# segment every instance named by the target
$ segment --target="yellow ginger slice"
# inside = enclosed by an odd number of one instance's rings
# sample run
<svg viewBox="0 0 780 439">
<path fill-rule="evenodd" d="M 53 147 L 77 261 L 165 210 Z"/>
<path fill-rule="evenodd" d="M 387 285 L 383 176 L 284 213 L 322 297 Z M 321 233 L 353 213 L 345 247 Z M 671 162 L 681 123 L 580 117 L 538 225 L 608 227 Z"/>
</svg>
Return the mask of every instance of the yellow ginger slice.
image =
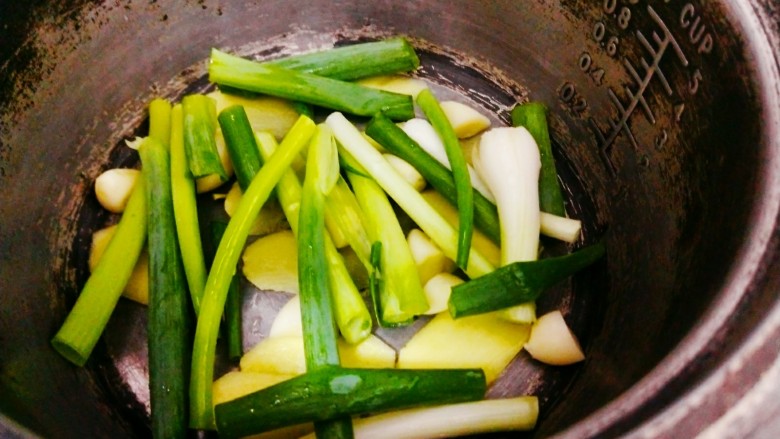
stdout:
<svg viewBox="0 0 780 439">
<path fill-rule="evenodd" d="M 418 270 L 421 282 L 424 285 L 437 274 L 445 272 L 450 272 L 455 269 L 455 265 L 453 261 L 445 256 L 442 250 L 422 231 L 418 229 L 411 229 L 407 235 L 407 241 Z"/>
<path fill-rule="evenodd" d="M 145 247 L 139 257 L 122 294 L 124 297 L 144 305 L 148 305 L 148 274 L 149 270 L 148 261 L 148 253 Z M 94 232 L 93 234 L 88 261 L 90 272 L 94 270 L 116 230 L 117 225 L 113 225 Z"/>
<path fill-rule="evenodd" d="M 297 242 L 293 233 L 289 229 L 264 236 L 256 240 L 245 249 L 242 257 L 243 263 L 242 271 L 245 277 L 258 289 L 292 293 L 297 294 L 299 290 L 298 279 L 298 265 Z"/>
<path fill-rule="evenodd" d="M 290 102 L 283 99 L 267 96 L 242 96 L 223 93 L 218 90 L 209 94 L 216 102 L 217 113 L 232 105 L 243 105 L 253 131 L 268 131 L 278 140 L 282 139 L 299 117 L 298 113 Z"/>
<path fill-rule="evenodd" d="M 241 357 L 240 366 L 242 371 L 247 371 L 278 374 L 285 374 L 298 375 L 306 371 L 303 342 L 302 336 L 280 336 L 264 339 Z M 355 345 L 351 345 L 339 337 L 338 343 L 341 365 L 345 367 L 380 368 L 394 368 L 397 353 L 380 339 L 373 335 Z"/>
<path fill-rule="evenodd" d="M 436 190 L 429 189 L 422 192 L 421 194 L 426 201 L 450 223 L 453 227 L 457 228 L 459 222 L 457 209 L 453 206 L 440 194 Z M 499 247 L 483 233 L 475 228 L 472 237 L 472 244 L 480 253 L 486 257 L 489 262 L 495 266 L 500 266 L 501 253 Z"/>
<path fill-rule="evenodd" d="M 399 75 L 381 75 L 358 80 L 357 83 L 367 87 L 395 93 L 410 95 L 414 98 L 423 90 L 428 88 L 427 84 L 422 80 Z"/>
<path fill-rule="evenodd" d="M 398 368 L 481 368 L 485 372 L 487 383 L 494 381 L 519 352 L 528 339 L 531 326 L 515 324 L 499 318 L 493 312 L 453 320 L 447 311 L 438 314 L 409 341 L 399 352 Z"/>
<path fill-rule="evenodd" d="M 293 375 L 274 374 L 239 371 L 231 371 L 214 381 L 212 389 L 213 393 L 212 398 L 215 405 L 235 399 L 279 383 L 293 377 Z"/>
<path fill-rule="evenodd" d="M 473 108 L 460 102 L 452 101 L 443 101 L 440 105 L 451 124 L 458 138 L 461 139 L 471 137 L 485 130 L 491 126 L 490 120 L 485 116 Z"/>
<path fill-rule="evenodd" d="M 262 207 L 251 227 L 249 234 L 253 236 L 261 236 L 280 231 L 289 228 L 284 212 L 275 197 L 270 197 Z M 224 209 L 227 214 L 232 217 L 237 208 L 243 194 L 241 189 L 238 183 L 234 183 L 224 200 Z"/>
</svg>

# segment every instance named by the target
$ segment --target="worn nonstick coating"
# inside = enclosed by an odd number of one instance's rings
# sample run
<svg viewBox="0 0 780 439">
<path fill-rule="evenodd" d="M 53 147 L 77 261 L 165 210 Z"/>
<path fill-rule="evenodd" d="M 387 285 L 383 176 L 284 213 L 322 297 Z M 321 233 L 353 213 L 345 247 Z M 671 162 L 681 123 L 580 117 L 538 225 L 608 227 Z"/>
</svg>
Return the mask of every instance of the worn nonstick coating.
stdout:
<svg viewBox="0 0 780 439">
<path fill-rule="evenodd" d="M 157 95 L 173 98 L 205 86 L 203 63 L 211 46 L 264 58 L 388 35 L 409 35 L 420 49 L 424 65 L 421 75 L 490 111 L 505 123 L 513 101 L 531 99 L 547 102 L 570 215 L 585 219 L 587 242 L 604 236 L 609 250 L 606 260 L 542 300 L 541 308 L 562 307 L 588 353 L 585 363 L 569 368 L 545 368 L 522 356 L 491 392 L 496 395 L 532 391 L 540 396 L 543 412 L 535 437 L 559 433 L 569 437 L 614 436 L 634 430 L 652 435 L 695 434 L 727 410 L 746 390 L 706 380 L 743 353 L 746 342 L 760 344 L 749 374 L 736 368 L 735 380 L 750 386 L 778 353 L 769 324 L 776 308 L 778 190 L 778 10 L 774 0 L 729 2 L 593 1 L 469 2 L 223 1 L 151 2 L 0 2 L 0 396 L 4 432 L 17 424 L 46 437 L 118 437 L 147 435 L 144 310 L 123 300 L 86 368 L 75 368 L 57 356 L 48 343 L 74 301 L 85 278 L 90 231 L 111 219 L 98 208 L 90 184 L 104 168 L 137 163 L 120 140 L 145 131 L 144 104 Z M 626 64 L 644 72 L 640 59 L 651 60 L 638 32 L 656 49 L 668 34 L 676 39 L 645 89 Z M 642 431 L 651 419 L 671 411 L 689 414 Z M 686 394 L 723 397 L 718 403 L 692 404 Z M 623 105 L 638 95 L 635 108 Z M 691 416 L 691 407 L 704 407 Z"/>
</svg>

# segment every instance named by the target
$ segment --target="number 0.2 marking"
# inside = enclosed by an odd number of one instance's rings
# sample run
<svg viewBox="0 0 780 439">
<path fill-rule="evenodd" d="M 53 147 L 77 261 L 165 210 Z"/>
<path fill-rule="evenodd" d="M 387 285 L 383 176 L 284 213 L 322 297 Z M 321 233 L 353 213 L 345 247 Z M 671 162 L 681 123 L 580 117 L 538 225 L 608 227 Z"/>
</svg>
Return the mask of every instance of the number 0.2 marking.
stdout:
<svg viewBox="0 0 780 439">
<path fill-rule="evenodd" d="M 563 103 L 567 105 L 571 110 L 579 114 L 585 112 L 587 109 L 587 101 L 581 96 L 572 83 L 566 81 L 559 91 L 559 97 Z"/>
</svg>

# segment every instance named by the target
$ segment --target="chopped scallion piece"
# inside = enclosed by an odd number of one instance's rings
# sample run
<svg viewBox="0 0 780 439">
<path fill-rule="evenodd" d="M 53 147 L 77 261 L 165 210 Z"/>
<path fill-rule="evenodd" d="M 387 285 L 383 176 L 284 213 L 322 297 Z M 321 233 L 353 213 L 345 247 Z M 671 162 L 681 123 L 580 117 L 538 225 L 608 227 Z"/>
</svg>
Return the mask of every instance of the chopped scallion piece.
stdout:
<svg viewBox="0 0 780 439">
<path fill-rule="evenodd" d="M 209 69 L 209 79 L 218 84 L 307 103 L 356 115 L 369 116 L 379 111 L 383 111 L 392 119 L 405 120 L 414 116 L 413 102 L 410 96 L 386 92 L 365 87 L 352 83 L 264 64 L 254 63 L 213 49 Z"/>
<path fill-rule="evenodd" d="M 420 92 L 416 101 L 442 140 L 451 168 L 454 181 L 459 215 L 458 246 L 457 256 L 455 260 L 456 264 L 463 269 L 467 268 L 473 229 L 474 203 L 474 196 L 467 164 L 457 136 L 454 131 L 446 115 L 431 91 L 427 89 Z"/>
<path fill-rule="evenodd" d="M 184 140 L 190 170 L 194 178 L 198 178 L 216 174 L 223 181 L 227 181 L 227 175 L 220 159 L 216 144 L 215 136 L 217 123 L 216 114 L 216 102 L 211 98 L 204 95 L 193 94 L 185 96 L 182 100 Z"/>
<path fill-rule="evenodd" d="M 172 199 L 178 239 L 187 282 L 195 312 L 199 312 L 200 307 L 207 276 L 207 272 L 201 237 L 197 207 L 197 198 L 196 185 L 188 166 L 183 135 L 183 112 L 181 104 L 177 104 L 172 108 L 171 117 L 170 154 Z"/>
<path fill-rule="evenodd" d="M 190 391 L 190 427 L 204 429 L 213 429 L 212 386 L 217 335 L 230 283 L 253 221 L 281 177 L 288 169 L 293 160 L 307 144 L 315 128 L 314 121 L 302 115 L 283 140 L 278 150 L 258 173 L 242 197 L 238 207 L 230 221 L 218 249 L 207 281 L 195 334 Z"/>
<path fill-rule="evenodd" d="M 92 272 L 64 323 L 51 341 L 54 348 L 66 359 L 79 366 L 83 366 L 86 362 L 99 338 L 131 275 L 146 240 L 147 226 L 147 207 L 144 181 L 140 178 L 136 183 L 127 205 L 114 234 L 98 264 Z"/>
</svg>

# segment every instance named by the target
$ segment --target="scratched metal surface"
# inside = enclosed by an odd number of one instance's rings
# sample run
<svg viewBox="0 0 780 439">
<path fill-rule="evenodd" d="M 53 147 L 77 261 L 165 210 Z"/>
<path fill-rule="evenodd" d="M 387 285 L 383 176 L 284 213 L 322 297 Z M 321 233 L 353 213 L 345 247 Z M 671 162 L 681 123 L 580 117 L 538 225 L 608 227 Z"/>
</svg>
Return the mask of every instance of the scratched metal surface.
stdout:
<svg viewBox="0 0 780 439">
<path fill-rule="evenodd" d="M 610 256 L 604 265 L 548 295 L 541 307 L 564 306 L 589 355 L 586 363 L 570 369 L 543 368 L 521 357 L 491 391 L 495 395 L 534 390 L 543 402 L 542 420 L 534 436 L 595 437 L 618 436 L 635 428 L 639 436 L 671 436 L 678 425 L 693 436 L 734 404 L 756 382 L 775 356 L 771 343 L 776 303 L 775 227 L 778 215 L 777 114 L 777 6 L 770 0 L 754 2 L 583 1 L 408 2 L 402 7 L 390 2 L 307 2 L 305 9 L 293 2 L 143 1 L 31 3 L 23 8 L 0 0 L 1 36 L 14 44 L 0 45 L 0 99 L 0 251 L 0 410 L 41 434 L 60 437 L 148 436 L 144 314 L 142 308 L 123 301 L 86 369 L 69 368 L 47 345 L 85 278 L 89 232 L 111 219 L 96 206 L 90 183 L 107 166 L 135 164 L 136 158 L 118 144 L 145 129 L 144 105 L 154 96 L 176 97 L 204 86 L 204 53 L 211 45 L 265 57 L 310 50 L 361 37 L 406 34 L 424 51 L 422 75 L 507 122 L 507 110 L 514 100 L 535 99 L 547 102 L 570 215 L 586 218 L 588 240 L 605 233 Z M 247 291 L 247 344 L 260 337 L 285 297 Z M 736 407 L 755 405 L 768 390 Z M 748 359 L 756 366 L 742 374 Z M 726 390 L 729 399 L 711 397 Z M 683 397 L 690 393 L 700 397 L 692 402 Z M 658 419 L 672 410 L 676 416 Z"/>
</svg>

